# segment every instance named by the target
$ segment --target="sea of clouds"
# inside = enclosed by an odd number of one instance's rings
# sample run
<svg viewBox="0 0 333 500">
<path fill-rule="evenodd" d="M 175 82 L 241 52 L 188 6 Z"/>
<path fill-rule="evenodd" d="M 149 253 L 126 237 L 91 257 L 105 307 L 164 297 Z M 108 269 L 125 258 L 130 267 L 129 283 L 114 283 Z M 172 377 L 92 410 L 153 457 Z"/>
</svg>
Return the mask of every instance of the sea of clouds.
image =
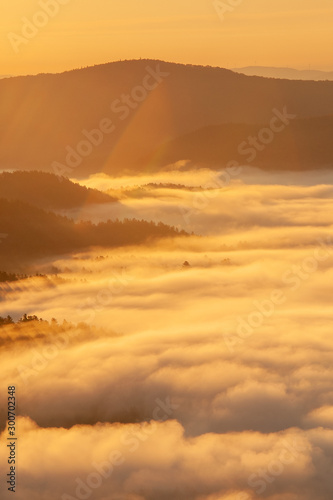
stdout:
<svg viewBox="0 0 333 500">
<path fill-rule="evenodd" d="M 26 313 L 73 323 L 44 336 L 43 326 L 5 327 L 0 332 L 1 407 L 5 409 L 7 385 L 16 386 L 18 405 L 18 500 L 71 500 L 76 499 L 119 500 L 331 500 L 333 492 L 333 396 L 331 283 L 333 278 L 332 186 L 326 178 L 318 185 L 309 173 L 305 179 L 295 174 L 289 186 L 281 176 L 241 178 L 225 185 L 217 185 L 219 174 L 202 171 L 198 173 L 178 172 L 171 176 L 118 179 L 99 176 L 83 181 L 89 186 L 119 191 L 119 205 L 81 209 L 74 216 L 95 220 L 132 216 L 169 223 L 196 234 L 124 249 L 94 249 L 72 256 L 57 256 L 39 263 L 41 272 L 57 267 L 57 277 L 28 279 L 2 287 L 2 310 L 16 318 Z M 159 181 L 202 187 L 195 191 L 183 188 L 144 188 L 137 196 L 128 196 L 129 187 Z M 6 430 L 0 437 L 0 468 L 2 478 L 7 472 Z M 4 429 L 5 411 L 0 412 Z"/>
</svg>

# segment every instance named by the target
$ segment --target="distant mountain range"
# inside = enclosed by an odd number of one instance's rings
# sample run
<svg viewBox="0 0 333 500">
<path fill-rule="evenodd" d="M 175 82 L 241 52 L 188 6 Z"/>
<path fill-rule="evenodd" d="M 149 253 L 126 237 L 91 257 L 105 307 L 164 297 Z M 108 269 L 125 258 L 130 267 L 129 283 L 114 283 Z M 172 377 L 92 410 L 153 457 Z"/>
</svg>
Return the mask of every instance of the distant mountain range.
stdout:
<svg viewBox="0 0 333 500">
<path fill-rule="evenodd" d="M 31 263 L 38 259 L 77 251 L 82 251 L 94 246 L 108 248 L 140 244 L 160 238 L 187 234 L 162 223 L 155 223 L 141 220 L 107 221 L 96 225 L 86 221 L 75 223 L 70 219 L 19 201 L 10 201 L 0 198 L 0 226 L 1 230 L 0 251 L 0 262 L 2 271 L 12 272 L 16 270 L 20 271 L 24 270 L 27 263 Z"/>
<path fill-rule="evenodd" d="M 22 172 L 19 171 L 11 173 L 5 172 L 0 175 L 0 197 L 10 201 L 20 201 L 28 203 L 40 208 L 49 209 L 69 209 L 78 207 L 89 204 L 97 204 L 110 203 L 116 200 L 110 196 L 97 190 L 88 188 L 72 182 L 64 178 L 60 180 L 54 175 L 49 173 L 30 171 L 32 172 Z"/>
<path fill-rule="evenodd" d="M 333 125 L 333 114 L 332 116 L 291 120 L 289 125 L 274 136 L 269 144 L 265 145 L 260 140 L 256 142 L 257 146 L 249 144 L 249 137 L 256 138 L 260 135 L 260 130 L 265 129 L 265 124 L 260 125 L 240 124 L 228 124 L 206 127 L 173 140 L 159 148 L 156 153 L 160 166 L 173 163 L 182 158 L 190 161 L 190 165 L 196 164 L 207 165 L 214 168 L 226 167 L 231 160 L 236 161 L 241 165 L 251 164 L 266 170 L 290 170 L 299 171 L 310 170 L 316 167 L 333 168 L 333 143 L 332 139 Z"/>
<path fill-rule="evenodd" d="M 274 78 L 296 80 L 302 80 L 323 81 L 328 80 L 333 82 L 333 71 L 329 72 L 322 71 L 316 70 L 298 70 L 291 68 L 265 67 L 259 66 L 248 66 L 250 67 L 238 68 L 233 68 L 233 71 L 244 74 L 250 76 L 259 76 L 269 78 Z"/>
<path fill-rule="evenodd" d="M 91 203 L 109 203 L 115 200 L 105 193 L 76 184 L 66 179 L 59 180 L 55 175 L 41 172 L 18 172 L 0 174 L 0 260 L 1 270 L 7 270 L 23 269 L 26 264 L 40 258 L 76 251 L 81 251 L 93 246 L 110 247 L 140 244 L 149 240 L 187 234 L 162 223 L 157 224 L 147 221 L 130 220 L 126 219 L 122 221 L 116 220 L 94 224 L 88 221 L 77 222 L 53 212 L 53 210 L 76 207 Z"/>
<path fill-rule="evenodd" d="M 63 73 L 16 77 L 0 80 L 0 99 L 3 104 L 0 108 L 0 168 L 39 170 L 71 176 L 76 178 L 98 172 L 116 173 L 157 171 L 169 161 L 188 159 L 188 143 L 184 150 L 184 141 L 191 142 L 192 152 L 201 147 L 197 141 L 206 141 L 200 155 L 201 161 L 208 165 L 217 157 L 209 148 L 209 138 L 204 135 L 221 127 L 219 147 L 222 159 L 227 150 L 233 160 L 239 144 L 248 138 L 249 130 L 257 130 L 269 124 L 276 111 L 292 114 L 299 120 L 315 118 L 320 131 L 331 125 L 328 116 L 333 115 L 333 81 L 294 81 L 248 76 L 225 69 L 168 63 L 150 60 L 136 60 L 111 63 Z M 291 169 L 318 168 L 323 164 L 314 153 L 317 149 L 332 164 L 324 139 L 317 145 L 318 134 L 314 136 L 312 126 L 303 125 L 302 133 L 292 138 L 292 150 L 276 151 L 282 137 L 265 151 L 265 168 L 285 168 L 285 159 Z M 313 153 L 306 166 L 294 161 L 293 151 L 301 151 L 304 143 Z M 297 130 L 294 125 L 286 136 Z"/>
</svg>

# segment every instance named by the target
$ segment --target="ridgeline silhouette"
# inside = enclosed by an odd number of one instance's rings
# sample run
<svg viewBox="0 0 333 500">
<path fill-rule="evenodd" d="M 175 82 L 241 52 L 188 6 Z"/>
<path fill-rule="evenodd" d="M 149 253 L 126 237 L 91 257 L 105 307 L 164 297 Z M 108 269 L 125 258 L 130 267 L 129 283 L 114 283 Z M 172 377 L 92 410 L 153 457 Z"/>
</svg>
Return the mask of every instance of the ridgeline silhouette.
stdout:
<svg viewBox="0 0 333 500">
<path fill-rule="evenodd" d="M 156 151 L 156 155 L 159 159 L 159 165 L 176 162 L 180 158 L 189 160 L 188 165 L 193 168 L 193 164 L 208 165 L 212 168 L 220 169 L 226 167 L 231 160 L 237 161 L 242 165 L 250 164 L 265 170 L 285 170 L 302 171 L 316 169 L 321 167 L 331 169 L 333 165 L 333 143 L 332 139 L 333 123 L 333 115 L 324 117 L 293 120 L 280 133 L 276 133 L 269 144 L 258 143 L 257 149 L 249 144 L 243 146 L 249 137 L 257 137 L 260 130 L 268 125 L 229 124 L 207 127 L 180 137 L 164 145 Z M 251 159 L 254 151 L 256 151 L 255 159 Z"/>
<path fill-rule="evenodd" d="M 239 139 L 238 132 L 233 135 L 234 123 L 260 125 L 269 123 L 273 109 L 281 110 L 285 107 L 300 119 L 333 115 L 333 81 L 296 81 L 248 76 L 225 69 L 177 64 L 148 60 L 116 62 L 58 74 L 44 74 L 0 80 L 0 99 L 4 104 L 0 109 L 0 127 L 3 132 L 0 138 L 0 165 L 6 168 L 52 171 L 54 161 L 66 166 L 64 175 L 71 176 L 74 169 L 76 177 L 98 172 L 121 173 L 125 171 L 140 172 L 150 170 L 158 171 L 163 163 L 155 153 L 164 144 L 186 134 L 191 134 L 206 127 L 228 125 L 225 137 L 221 137 L 220 150 L 227 148 L 229 136 L 236 143 Z M 88 144 L 91 151 L 75 160 L 75 152 L 80 144 L 92 130 L 96 130 L 104 118 L 112 122 L 114 130 L 104 135 L 103 140 L 97 146 Z M 315 141 L 305 128 L 300 145 L 296 136 L 294 148 L 299 149 L 307 140 L 315 150 Z M 267 153 L 267 169 L 277 159 Z M 141 86 L 147 76 L 151 90 L 147 91 Z M 68 146 L 71 150 L 70 161 L 66 159 Z M 157 76 L 153 82 L 152 72 L 163 77 Z M 209 162 L 209 150 L 204 161 Z M 316 163 L 313 167 L 320 168 L 320 164 Z M 278 166 L 284 168 L 282 160 Z"/>
<path fill-rule="evenodd" d="M 96 225 L 90 222 L 83 222 L 75 223 L 70 219 L 21 202 L 0 199 L 0 227 L 2 232 L 8 235 L 0 244 L 0 263 L 22 263 L 22 259 L 30 259 L 83 250 L 92 247 L 111 247 L 141 244 L 159 238 L 186 235 L 187 233 L 161 223 L 148 222 L 143 220 L 128 219 L 103 222 Z"/>
<path fill-rule="evenodd" d="M 53 174 L 37 171 L 26 172 L 18 171 L 16 172 L 5 172 L 0 175 L 0 198 L 4 198 L 8 200 L 17 200 L 29 203 L 40 208 L 51 209 L 67 209 L 79 207 L 85 204 L 95 204 L 110 203 L 116 200 L 110 196 L 97 190 L 88 188 L 72 182 L 65 178 L 61 178 L 61 183 L 57 176 Z"/>
</svg>

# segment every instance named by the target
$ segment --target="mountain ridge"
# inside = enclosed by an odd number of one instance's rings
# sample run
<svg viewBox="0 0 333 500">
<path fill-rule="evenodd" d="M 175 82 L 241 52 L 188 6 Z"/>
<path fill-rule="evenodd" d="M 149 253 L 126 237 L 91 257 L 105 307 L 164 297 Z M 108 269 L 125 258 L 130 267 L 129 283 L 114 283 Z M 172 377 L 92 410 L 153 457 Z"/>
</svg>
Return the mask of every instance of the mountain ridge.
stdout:
<svg viewBox="0 0 333 500">
<path fill-rule="evenodd" d="M 5 237 L 0 240 L 0 267 L 2 271 L 9 272 L 24 269 L 24 265 L 29 262 L 33 262 L 37 259 L 86 250 L 93 247 L 113 248 L 147 243 L 164 237 L 185 236 L 186 233 L 166 224 L 137 219 L 111 220 L 94 224 L 89 221 L 75 222 L 67 217 L 53 213 L 21 201 L 10 201 L 0 198 L 0 224 L 1 232 Z"/>
<path fill-rule="evenodd" d="M 292 68 L 286 67 L 277 67 L 255 66 L 246 66 L 248 67 L 236 68 L 232 68 L 232 71 L 249 76 L 258 76 L 266 78 L 274 78 L 295 80 L 318 81 L 333 81 L 333 71 L 311 70 L 300 70 Z"/>
<path fill-rule="evenodd" d="M 188 160 L 188 168 L 192 168 L 195 163 L 215 169 L 225 168 L 232 160 L 244 165 L 252 165 L 269 171 L 280 170 L 303 171 L 319 168 L 333 168 L 333 144 L 332 140 L 333 120 L 333 114 L 323 117 L 292 119 L 287 127 L 272 136 L 272 140 L 268 144 L 263 143 L 258 139 L 255 145 L 251 138 L 258 138 L 263 130 L 267 131 L 267 125 L 229 124 L 205 127 L 194 132 L 177 138 L 162 146 L 156 153 L 161 166 L 174 163 L 180 160 Z"/>
<path fill-rule="evenodd" d="M 56 165 L 64 175 L 78 177 L 100 172 L 114 174 L 157 170 L 159 163 L 156 153 L 163 145 L 177 138 L 208 126 L 217 126 L 230 123 L 262 124 L 270 121 L 274 108 L 282 111 L 285 107 L 299 118 L 317 117 L 333 113 L 333 82 L 319 82 L 280 80 L 242 75 L 223 68 L 204 67 L 144 59 L 104 64 L 57 74 L 45 74 L 0 80 L 0 99 L 3 103 L 0 109 L 0 167 L 28 170 L 40 170 L 57 173 Z M 84 152 L 79 147 L 84 141 L 85 148 Z M 98 130 L 103 126 L 103 134 Z"/>
<path fill-rule="evenodd" d="M 44 209 L 66 209 L 79 207 L 85 204 L 96 204 L 111 203 L 116 201 L 116 199 L 95 189 L 88 188 L 64 178 L 60 178 L 50 173 L 34 171 L 18 171 L 14 172 L 6 172 L 0 173 L 0 197 L 10 201 L 22 201 Z"/>
</svg>

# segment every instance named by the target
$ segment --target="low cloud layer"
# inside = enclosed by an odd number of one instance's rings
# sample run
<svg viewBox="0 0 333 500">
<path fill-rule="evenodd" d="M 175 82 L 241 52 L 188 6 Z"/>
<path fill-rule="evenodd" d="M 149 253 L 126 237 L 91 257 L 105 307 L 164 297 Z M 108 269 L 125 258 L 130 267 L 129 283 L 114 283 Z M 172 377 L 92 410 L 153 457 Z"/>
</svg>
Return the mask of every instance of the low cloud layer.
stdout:
<svg viewBox="0 0 333 500">
<path fill-rule="evenodd" d="M 206 206 L 192 214 L 196 236 L 177 238 L 145 247 L 107 250 L 94 249 L 78 256 L 65 256 L 41 263 L 40 270 L 58 269 L 58 277 L 29 279 L 2 286 L 2 310 L 16 319 L 26 312 L 46 319 L 57 318 L 60 324 L 7 325 L 0 330 L 1 408 L 6 408 L 6 386 L 16 385 L 18 402 L 19 478 L 17 500 L 66 500 L 93 498 L 97 500 L 254 500 L 330 500 L 332 496 L 333 417 L 331 307 L 330 293 L 333 274 L 332 230 L 330 221 L 332 188 L 329 184 L 308 186 L 254 185 L 236 183 L 206 199 Z M 163 214 L 169 224 L 177 214 L 179 226 L 185 223 L 182 214 L 193 205 L 194 191 L 158 188 L 158 195 L 122 200 L 122 205 L 149 219 Z M 0 445 L 0 470 L 6 475 L 6 431 L 2 431 Z M 73 323 L 79 326 L 62 323 L 64 319 Z M 5 423 L 5 410 L 0 417 Z"/>
<path fill-rule="evenodd" d="M 27 418 L 19 421 L 21 432 L 21 460 L 20 489 L 16 496 L 20 500 L 33 497 L 37 499 L 45 498 L 66 500 L 96 498 L 103 500 L 112 499 L 151 500 L 173 498 L 181 500 L 188 498 L 200 500 L 249 500 L 260 498 L 289 500 L 299 498 L 306 500 L 329 498 L 333 486 L 330 470 L 332 466 L 332 431 L 322 428 L 301 432 L 295 428 L 278 433 L 266 435 L 256 432 L 218 434 L 211 433 L 188 439 L 184 434 L 184 428 L 175 420 L 164 422 L 130 425 L 103 424 L 92 427 L 76 426 L 68 430 L 51 428 L 43 430 Z M 2 451 L 5 442 L 1 439 Z M 37 491 L 35 484 L 41 485 Z M 5 457 L 1 451 L 2 462 Z"/>
</svg>

